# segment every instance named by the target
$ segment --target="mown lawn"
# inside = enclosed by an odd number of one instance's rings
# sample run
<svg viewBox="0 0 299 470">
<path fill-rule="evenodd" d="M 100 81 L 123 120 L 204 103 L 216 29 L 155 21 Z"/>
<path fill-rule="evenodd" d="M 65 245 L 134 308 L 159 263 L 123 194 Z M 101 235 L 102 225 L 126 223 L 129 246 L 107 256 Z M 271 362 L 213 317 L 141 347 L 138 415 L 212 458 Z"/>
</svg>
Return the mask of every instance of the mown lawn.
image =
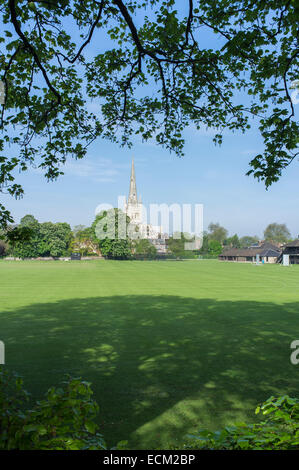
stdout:
<svg viewBox="0 0 299 470">
<path fill-rule="evenodd" d="M 101 430 L 110 446 L 121 440 L 128 440 L 131 448 L 167 447 L 170 442 L 180 443 L 186 433 L 202 427 L 218 428 L 236 421 L 254 419 L 255 405 L 271 395 L 286 394 L 299 397 L 299 367 L 290 363 L 290 342 L 299 338 L 299 266 L 285 267 L 280 266 L 225 263 L 208 261 L 165 262 L 117 261 L 56 262 L 22 261 L 18 262 L 0 261 L 0 338 L 6 345 L 6 368 L 17 371 L 24 376 L 26 388 L 36 397 L 40 397 L 50 385 L 59 384 L 66 372 L 92 381 L 96 399 L 99 404 Z"/>
</svg>

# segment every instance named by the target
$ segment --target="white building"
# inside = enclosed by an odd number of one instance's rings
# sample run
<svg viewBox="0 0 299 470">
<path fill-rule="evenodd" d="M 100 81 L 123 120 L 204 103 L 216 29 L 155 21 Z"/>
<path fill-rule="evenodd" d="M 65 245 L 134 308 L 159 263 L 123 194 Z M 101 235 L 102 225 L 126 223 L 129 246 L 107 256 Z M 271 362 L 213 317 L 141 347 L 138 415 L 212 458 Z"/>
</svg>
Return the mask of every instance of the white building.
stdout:
<svg viewBox="0 0 299 470">
<path fill-rule="evenodd" d="M 144 210 L 140 196 L 138 200 L 137 194 L 136 181 L 134 164 L 134 160 L 133 158 L 132 163 L 130 182 L 129 195 L 128 199 L 125 203 L 124 209 L 126 214 L 130 218 L 132 230 L 136 233 L 136 238 L 158 239 L 161 238 L 161 227 L 155 226 L 148 224 L 144 221 L 143 214 Z"/>
</svg>

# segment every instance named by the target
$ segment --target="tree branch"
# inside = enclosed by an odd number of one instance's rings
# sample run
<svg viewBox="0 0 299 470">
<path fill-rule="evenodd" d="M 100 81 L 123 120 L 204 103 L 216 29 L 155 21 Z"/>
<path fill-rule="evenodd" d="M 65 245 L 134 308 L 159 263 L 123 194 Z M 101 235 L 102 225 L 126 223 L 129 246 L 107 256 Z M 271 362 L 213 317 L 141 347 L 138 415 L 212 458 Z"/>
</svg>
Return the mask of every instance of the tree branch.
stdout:
<svg viewBox="0 0 299 470">
<path fill-rule="evenodd" d="M 34 47 L 30 43 L 26 37 L 23 33 L 21 29 L 19 20 L 17 18 L 17 14 L 15 6 L 15 0 L 9 0 L 9 8 L 11 15 L 11 20 L 16 32 L 22 41 L 26 49 L 31 53 L 34 58 L 37 65 L 41 71 L 46 82 L 49 88 L 56 97 L 59 105 L 62 100 L 61 96 L 59 93 L 51 83 L 46 71 L 42 64 L 36 51 Z"/>
</svg>

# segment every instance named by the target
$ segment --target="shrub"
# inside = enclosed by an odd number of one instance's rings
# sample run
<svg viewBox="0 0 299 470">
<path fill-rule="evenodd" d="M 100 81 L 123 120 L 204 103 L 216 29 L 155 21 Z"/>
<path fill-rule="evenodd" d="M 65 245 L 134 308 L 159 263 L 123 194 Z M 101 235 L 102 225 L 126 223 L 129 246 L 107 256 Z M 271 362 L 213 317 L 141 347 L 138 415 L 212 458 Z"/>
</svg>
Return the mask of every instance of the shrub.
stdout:
<svg viewBox="0 0 299 470">
<path fill-rule="evenodd" d="M 98 413 L 99 408 L 97 404 L 92 398 L 92 392 L 89 383 L 77 378 L 68 377 L 59 388 L 52 387 L 47 392 L 44 399 L 35 403 L 30 409 L 25 409 L 30 395 L 24 390 L 22 378 L 15 374 L 9 374 L 0 368 L 0 449 L 9 450 L 15 449 L 20 450 L 81 450 L 85 449 L 96 450 L 105 450 L 106 446 L 101 434 L 97 432 L 98 426 L 94 421 Z"/>
<path fill-rule="evenodd" d="M 68 377 L 59 388 L 52 387 L 47 392 L 44 400 L 38 401 L 29 409 L 25 409 L 29 399 L 29 394 L 24 390 L 22 378 L 16 374 L 9 374 L 0 367 L 0 450 L 107 450 L 106 445 L 95 421 L 99 408 L 97 404 L 92 398 L 93 393 L 89 383 L 77 378 Z M 221 450 L 299 450 L 299 400 L 286 395 L 278 398 L 271 397 L 256 409 L 256 414 L 262 413 L 265 417 L 263 421 L 254 424 L 238 423 L 233 426 L 228 426 L 219 431 L 199 430 L 196 434 L 187 436 L 187 441 L 178 449 Z M 126 440 L 118 443 L 116 449 L 128 449 Z M 169 446 L 173 450 L 177 446 Z"/>
<path fill-rule="evenodd" d="M 271 397 L 256 409 L 256 414 L 262 413 L 266 419 L 258 423 L 250 425 L 245 423 L 240 423 L 225 428 L 219 431 L 200 430 L 194 435 L 188 436 L 188 442 L 184 445 L 184 449 L 239 450 L 299 450 L 299 400 L 285 396 L 276 398 Z"/>
</svg>

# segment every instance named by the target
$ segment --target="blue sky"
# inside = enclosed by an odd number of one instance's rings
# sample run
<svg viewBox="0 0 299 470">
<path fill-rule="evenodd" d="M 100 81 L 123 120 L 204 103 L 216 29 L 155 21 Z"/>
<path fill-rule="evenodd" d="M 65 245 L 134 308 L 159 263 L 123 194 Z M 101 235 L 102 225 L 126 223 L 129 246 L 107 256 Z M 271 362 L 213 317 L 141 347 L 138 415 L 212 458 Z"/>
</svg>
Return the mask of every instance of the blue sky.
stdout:
<svg viewBox="0 0 299 470">
<path fill-rule="evenodd" d="M 40 221 L 66 221 L 73 226 L 79 224 L 90 225 L 94 217 L 95 208 L 103 202 L 116 206 L 118 195 L 128 195 L 131 160 L 134 155 L 137 181 L 137 189 L 146 207 L 151 203 L 188 203 L 193 204 L 200 203 L 204 204 L 204 228 L 211 222 L 218 222 L 229 230 L 230 234 L 262 236 L 265 228 L 271 222 L 286 223 L 294 237 L 299 234 L 299 219 L 298 215 L 299 199 L 298 189 L 299 173 L 298 162 L 294 162 L 284 173 L 280 181 L 272 186 L 266 191 L 264 185 L 253 178 L 244 175 L 249 168 L 249 161 L 264 149 L 258 131 L 254 128 L 244 135 L 240 133 L 225 133 L 222 147 L 217 147 L 212 143 L 213 131 L 198 130 L 190 126 L 186 131 L 185 157 L 179 158 L 151 142 L 143 143 L 136 138 L 132 149 L 124 149 L 115 144 L 100 139 L 92 144 L 85 159 L 79 161 L 69 160 L 64 169 L 65 175 L 54 182 L 47 183 L 40 170 L 32 169 L 18 176 L 17 181 L 23 185 L 25 192 L 24 199 L 17 201 L 6 195 L 1 196 L 1 200 L 11 212 L 17 223 L 24 214 L 32 214 Z M 85 50 L 85 54 L 91 57 L 109 44 L 106 35 L 101 37 L 102 32 L 98 31 L 94 42 Z M 201 37 L 202 46 L 217 47 L 220 39 L 206 31 Z M 242 99 L 243 104 L 249 99 L 244 95 Z"/>
<path fill-rule="evenodd" d="M 204 204 L 204 223 L 205 229 L 211 221 L 218 222 L 227 228 L 231 234 L 255 234 L 261 237 L 267 224 L 274 222 L 286 223 L 294 237 L 299 234 L 299 219 L 298 215 L 299 199 L 298 189 L 299 171 L 297 161 L 287 169 L 279 182 L 273 185 L 266 191 L 264 185 L 251 177 L 245 176 L 249 160 L 263 148 L 257 131 L 253 130 L 246 134 L 226 134 L 221 148 L 212 143 L 213 132 L 197 131 L 191 127 L 186 132 L 186 156 L 180 159 L 152 143 L 142 143 L 136 139 L 133 149 L 125 149 L 103 140 L 99 140 L 90 147 L 86 158 L 80 161 L 70 160 L 64 168 L 65 175 L 60 177 L 57 181 L 47 183 L 41 172 L 33 169 L 18 177 L 25 189 L 25 195 L 22 200 L 16 201 L 8 196 L 2 198 L 17 221 L 25 214 L 31 213 L 41 221 L 66 221 L 73 226 L 79 224 L 88 225 L 93 221 L 95 208 L 98 204 L 107 203 L 116 206 L 118 195 L 128 195 L 131 160 L 134 155 L 138 192 L 146 206 L 152 203 L 177 203 Z"/>
</svg>

